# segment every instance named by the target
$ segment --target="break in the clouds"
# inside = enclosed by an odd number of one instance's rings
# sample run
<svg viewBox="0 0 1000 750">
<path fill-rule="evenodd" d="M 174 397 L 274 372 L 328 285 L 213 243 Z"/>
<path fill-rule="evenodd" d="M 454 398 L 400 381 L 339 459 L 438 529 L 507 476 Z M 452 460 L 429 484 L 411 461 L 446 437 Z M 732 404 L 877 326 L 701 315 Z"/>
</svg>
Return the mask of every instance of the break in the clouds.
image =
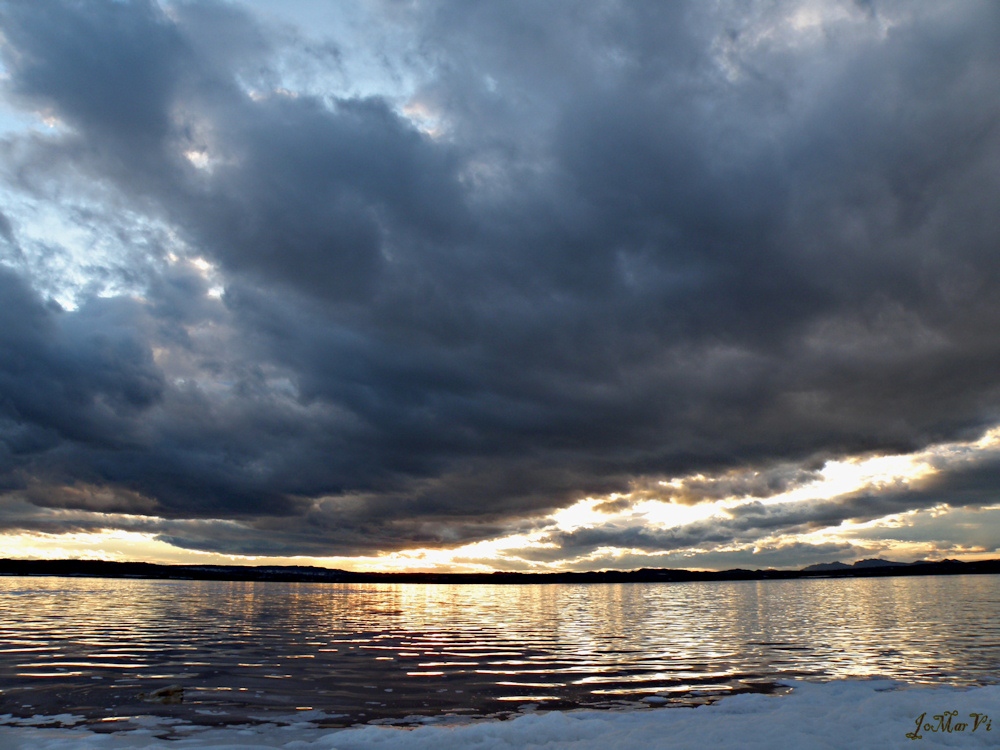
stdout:
<svg viewBox="0 0 1000 750">
<path fill-rule="evenodd" d="M 1000 19 L 993 2 L 414 2 L 337 4 L 199 1 L 9 0 L 0 4 L 3 76 L 0 117 L 0 525 L 11 538 L 68 538 L 115 529 L 180 549 L 249 556 L 388 559 L 420 549 L 421 560 L 501 567 L 748 563 L 796 564 L 869 554 L 988 554 L 1000 541 L 969 518 L 991 519 L 1000 483 L 994 427 L 1000 419 Z M 833 468 L 891 459 L 910 467 L 842 486 L 831 480 Z"/>
</svg>

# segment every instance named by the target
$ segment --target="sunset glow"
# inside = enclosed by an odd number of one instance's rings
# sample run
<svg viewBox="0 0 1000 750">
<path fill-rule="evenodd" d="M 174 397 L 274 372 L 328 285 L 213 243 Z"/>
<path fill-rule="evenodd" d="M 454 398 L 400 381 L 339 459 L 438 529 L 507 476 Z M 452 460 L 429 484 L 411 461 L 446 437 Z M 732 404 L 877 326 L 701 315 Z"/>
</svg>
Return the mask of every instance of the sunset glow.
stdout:
<svg viewBox="0 0 1000 750">
<path fill-rule="evenodd" d="M 307 564 L 361 570 L 545 570 L 643 567 L 794 567 L 838 559 L 990 556 L 1000 548 L 993 512 L 1000 487 L 996 257 L 1000 98 L 991 4 L 830 0 L 553 6 L 453 6 L 446 0 L 318 5 L 297 0 L 40 2 L 0 7 L 0 319 L 0 551 L 10 557 Z"/>
</svg>

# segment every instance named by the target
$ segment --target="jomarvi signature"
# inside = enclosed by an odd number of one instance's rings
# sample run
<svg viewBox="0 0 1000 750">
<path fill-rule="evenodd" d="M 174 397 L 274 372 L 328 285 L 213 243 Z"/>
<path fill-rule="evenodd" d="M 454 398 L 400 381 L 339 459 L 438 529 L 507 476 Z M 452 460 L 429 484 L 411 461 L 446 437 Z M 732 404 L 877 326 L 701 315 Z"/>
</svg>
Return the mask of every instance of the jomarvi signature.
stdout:
<svg viewBox="0 0 1000 750">
<path fill-rule="evenodd" d="M 988 714 L 980 713 L 972 713 L 968 714 L 970 721 L 957 721 L 958 710 L 944 712 L 932 716 L 930 721 L 925 721 L 927 713 L 922 713 L 915 721 L 916 727 L 914 731 L 906 733 L 905 737 L 915 741 L 924 738 L 921 732 L 934 733 L 951 733 L 960 732 L 991 731 L 991 719 Z"/>
</svg>

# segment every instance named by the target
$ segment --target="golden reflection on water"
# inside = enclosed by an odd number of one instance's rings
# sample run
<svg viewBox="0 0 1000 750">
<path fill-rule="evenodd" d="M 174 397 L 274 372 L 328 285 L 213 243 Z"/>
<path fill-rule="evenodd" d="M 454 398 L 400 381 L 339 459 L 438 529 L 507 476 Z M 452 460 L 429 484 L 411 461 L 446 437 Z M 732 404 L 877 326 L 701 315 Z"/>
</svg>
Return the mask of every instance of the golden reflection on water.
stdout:
<svg viewBox="0 0 1000 750">
<path fill-rule="evenodd" d="M 992 682 L 1000 665 L 1000 597 L 995 576 L 962 576 L 661 584 L 575 585 L 518 585 L 314 584 L 31 578 L 0 578 L 0 711 L 63 700 L 55 709 L 72 710 L 74 701 L 105 711 L 138 703 L 140 694 L 171 682 L 186 686 L 187 705 L 227 712 L 288 709 L 307 703 L 323 710 L 370 715 L 494 709 L 497 705 L 540 700 L 576 705 L 658 693 L 679 700 L 760 687 L 787 678 L 889 677 L 922 682 Z"/>
</svg>

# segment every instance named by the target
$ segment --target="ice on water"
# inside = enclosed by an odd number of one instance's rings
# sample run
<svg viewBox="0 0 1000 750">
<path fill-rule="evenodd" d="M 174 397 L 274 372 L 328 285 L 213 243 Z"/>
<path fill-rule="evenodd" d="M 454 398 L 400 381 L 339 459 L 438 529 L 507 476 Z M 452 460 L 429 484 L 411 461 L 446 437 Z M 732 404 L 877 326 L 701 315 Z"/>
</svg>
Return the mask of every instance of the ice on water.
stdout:
<svg viewBox="0 0 1000 750">
<path fill-rule="evenodd" d="M 888 680 L 848 680 L 823 683 L 794 682 L 786 695 L 743 694 L 693 708 L 655 706 L 631 711 L 528 712 L 513 719 L 431 723 L 414 728 L 367 725 L 338 730 L 321 728 L 307 716 L 298 716 L 289 723 L 206 729 L 166 723 L 162 719 L 136 718 L 132 731 L 96 732 L 84 727 L 64 728 L 73 716 L 39 717 L 17 726 L 0 726 L 0 746 L 13 750 L 70 750 L 122 750 L 126 748 L 216 748 L 282 748 L 289 750 L 447 750 L 467 748 L 478 750 L 606 750 L 610 748 L 681 750 L 692 748 L 771 750 L 777 747 L 880 749 L 928 747 L 996 747 L 1000 739 L 1000 703 L 1000 685 L 964 689 L 952 687 L 918 687 Z M 951 718 L 949 725 L 935 716 Z"/>
</svg>

